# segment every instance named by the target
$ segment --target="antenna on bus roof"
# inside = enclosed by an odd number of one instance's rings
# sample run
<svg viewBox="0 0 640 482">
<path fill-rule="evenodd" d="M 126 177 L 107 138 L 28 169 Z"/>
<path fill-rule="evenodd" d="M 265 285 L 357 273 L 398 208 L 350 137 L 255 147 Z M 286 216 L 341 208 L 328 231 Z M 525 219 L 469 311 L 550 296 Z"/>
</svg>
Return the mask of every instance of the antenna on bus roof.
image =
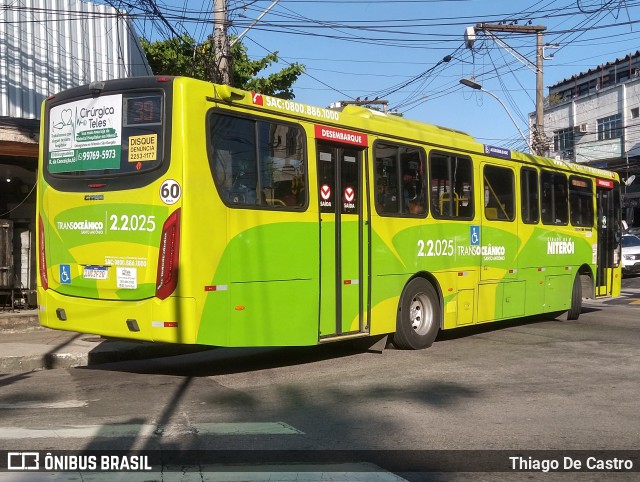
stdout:
<svg viewBox="0 0 640 482">
<path fill-rule="evenodd" d="M 388 100 L 380 100 L 377 98 L 373 100 L 369 100 L 366 96 L 364 100 L 360 100 L 360 98 L 351 101 L 345 100 L 334 103 L 336 107 L 343 107 L 349 105 L 364 106 L 364 107 L 376 105 L 381 105 L 384 113 L 387 113 L 388 109 Z M 331 105 L 334 106 L 333 102 Z"/>
</svg>

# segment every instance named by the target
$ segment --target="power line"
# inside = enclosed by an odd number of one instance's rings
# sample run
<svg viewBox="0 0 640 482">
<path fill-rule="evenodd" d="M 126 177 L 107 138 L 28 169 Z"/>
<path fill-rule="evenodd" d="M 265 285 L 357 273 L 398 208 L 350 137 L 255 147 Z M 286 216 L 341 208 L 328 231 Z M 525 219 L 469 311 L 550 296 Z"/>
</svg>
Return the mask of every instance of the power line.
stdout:
<svg viewBox="0 0 640 482">
<path fill-rule="evenodd" d="M 323 10 L 324 19 L 312 14 L 302 15 L 294 10 L 318 3 L 317 0 L 282 0 L 281 5 L 255 28 L 252 42 L 269 52 L 279 49 L 268 46 L 278 39 L 315 38 L 350 46 L 374 46 L 379 49 L 375 60 L 348 55 L 347 47 L 336 49 L 341 54 L 328 56 L 327 61 L 341 62 L 350 61 L 354 66 L 369 62 L 377 68 L 367 75 L 378 82 L 388 76 L 390 86 L 372 88 L 366 81 L 358 80 L 359 87 L 371 93 L 388 93 L 391 101 L 406 112 L 424 104 L 426 94 L 431 101 L 460 91 L 457 81 L 460 76 L 445 77 L 456 69 L 467 70 L 469 64 L 486 62 L 477 76 L 485 81 L 498 81 L 508 103 L 517 106 L 519 102 L 506 93 L 517 90 L 529 95 L 520 78 L 523 69 L 514 62 L 492 55 L 496 48 L 485 44 L 481 51 L 461 52 L 461 33 L 452 33 L 452 29 L 482 21 L 488 22 L 537 20 L 552 23 L 547 32 L 548 37 L 561 42 L 563 50 L 596 42 L 600 45 L 617 46 L 621 40 L 634 40 L 633 28 L 640 20 L 634 19 L 634 8 L 640 6 L 640 0 L 560 1 L 554 0 L 533 2 L 518 11 L 484 12 L 480 19 L 465 12 L 474 2 L 467 0 L 396 0 L 393 5 L 410 7 L 412 14 L 406 16 L 394 14 L 398 9 L 387 9 L 376 18 L 332 15 L 336 7 Z M 141 1 L 103 0 L 105 4 L 127 11 L 135 26 L 149 38 L 156 36 L 163 39 L 180 38 L 189 31 L 196 42 L 201 42 L 211 22 L 211 2 L 176 1 L 174 5 L 160 1 L 146 0 Z M 248 25 L 267 0 L 229 1 L 231 28 L 238 29 Z M 446 65 L 420 59 L 411 63 L 417 73 L 411 75 L 398 75 L 399 56 L 392 53 L 412 51 L 414 58 L 435 50 L 445 52 L 457 52 Z M 356 92 L 348 84 L 351 80 L 334 87 L 337 79 L 327 82 L 320 75 L 337 75 L 341 69 L 310 67 L 304 77 L 347 97 L 346 92 Z M 356 9 L 365 4 L 376 10 L 389 5 L 388 0 L 324 1 L 328 5 L 339 5 Z M 61 21 L 86 16 L 86 12 L 67 12 L 64 19 L 59 11 L 48 5 L 40 9 L 61 15 L 51 21 Z M 548 67 L 553 71 L 563 65 L 577 65 L 588 58 L 572 59 L 561 64 L 556 55 L 556 61 Z M 442 15 L 444 9 L 460 7 L 461 15 Z M 278 58 L 292 62 L 304 60 L 293 58 L 285 52 Z M 529 56 L 529 49 L 516 38 L 514 48 L 524 48 Z M 354 73 L 362 80 L 362 69 L 353 68 Z M 514 82 L 520 89 L 509 89 Z M 312 63 L 324 60 L 307 58 Z M 343 72 L 345 77 L 353 72 Z"/>
</svg>

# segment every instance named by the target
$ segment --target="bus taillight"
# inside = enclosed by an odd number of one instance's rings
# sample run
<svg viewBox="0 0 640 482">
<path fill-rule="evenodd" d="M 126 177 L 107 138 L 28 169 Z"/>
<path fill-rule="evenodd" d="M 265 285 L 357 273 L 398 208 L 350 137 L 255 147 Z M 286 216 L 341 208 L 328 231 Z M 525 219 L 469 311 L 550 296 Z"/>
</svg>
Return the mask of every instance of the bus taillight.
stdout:
<svg viewBox="0 0 640 482">
<path fill-rule="evenodd" d="M 44 225 L 41 217 L 39 216 L 38 222 L 39 236 L 39 269 L 41 285 L 44 290 L 48 290 L 47 264 L 46 261 L 45 238 L 44 231 Z"/>
<path fill-rule="evenodd" d="M 166 221 L 163 226 L 160 243 L 157 269 L 156 292 L 156 296 L 163 300 L 173 293 L 177 285 L 178 277 L 178 273 L 180 234 L 180 209 L 176 209 L 169 217 Z"/>
</svg>

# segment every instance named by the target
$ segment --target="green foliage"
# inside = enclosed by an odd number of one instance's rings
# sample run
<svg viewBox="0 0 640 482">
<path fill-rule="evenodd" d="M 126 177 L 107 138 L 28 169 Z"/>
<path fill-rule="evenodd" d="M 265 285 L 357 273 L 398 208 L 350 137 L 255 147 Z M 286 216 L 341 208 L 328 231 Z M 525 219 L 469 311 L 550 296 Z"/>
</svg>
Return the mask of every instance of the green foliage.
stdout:
<svg viewBox="0 0 640 482">
<path fill-rule="evenodd" d="M 146 39 L 142 38 L 141 43 L 152 71 L 157 75 L 186 75 L 197 78 L 203 78 L 204 74 L 204 63 L 198 60 L 193 43 L 193 39 L 187 36 L 177 38 L 173 38 L 168 40 L 151 42 Z"/>
<path fill-rule="evenodd" d="M 152 70 L 156 75 L 186 76 L 208 81 L 212 81 L 215 77 L 215 54 L 211 37 L 202 43 L 197 43 L 188 34 L 184 36 L 167 40 L 150 42 L 146 39 L 141 39 L 141 43 Z M 269 74 L 264 77 L 258 77 L 258 73 L 278 62 L 277 52 L 270 54 L 260 60 L 250 60 L 247 53 L 247 48 L 237 41 L 231 48 L 232 66 L 232 85 L 239 88 L 286 99 L 291 99 L 295 97 L 292 86 L 305 69 L 304 65 L 297 63 L 291 64 L 277 72 Z"/>
<path fill-rule="evenodd" d="M 545 104 L 548 106 L 554 106 L 562 102 L 563 101 L 563 97 L 559 94 L 557 93 L 553 93 L 555 94 L 550 94 L 545 100 Z"/>
</svg>

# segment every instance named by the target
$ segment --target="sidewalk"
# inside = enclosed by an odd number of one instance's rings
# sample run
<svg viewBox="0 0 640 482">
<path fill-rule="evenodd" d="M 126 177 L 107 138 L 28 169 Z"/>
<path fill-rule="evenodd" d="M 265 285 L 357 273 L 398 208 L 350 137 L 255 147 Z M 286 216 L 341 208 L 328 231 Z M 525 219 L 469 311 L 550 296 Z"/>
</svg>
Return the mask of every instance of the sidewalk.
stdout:
<svg viewBox="0 0 640 482">
<path fill-rule="evenodd" d="M 14 312 L 0 311 L 0 373 L 21 373 L 35 370 L 87 366 L 104 363 L 160 357 L 197 352 L 210 348 L 197 345 L 184 345 L 114 340 L 106 339 L 97 335 L 85 334 L 48 329 L 40 326 L 37 320 L 37 310 L 23 310 Z"/>
</svg>

